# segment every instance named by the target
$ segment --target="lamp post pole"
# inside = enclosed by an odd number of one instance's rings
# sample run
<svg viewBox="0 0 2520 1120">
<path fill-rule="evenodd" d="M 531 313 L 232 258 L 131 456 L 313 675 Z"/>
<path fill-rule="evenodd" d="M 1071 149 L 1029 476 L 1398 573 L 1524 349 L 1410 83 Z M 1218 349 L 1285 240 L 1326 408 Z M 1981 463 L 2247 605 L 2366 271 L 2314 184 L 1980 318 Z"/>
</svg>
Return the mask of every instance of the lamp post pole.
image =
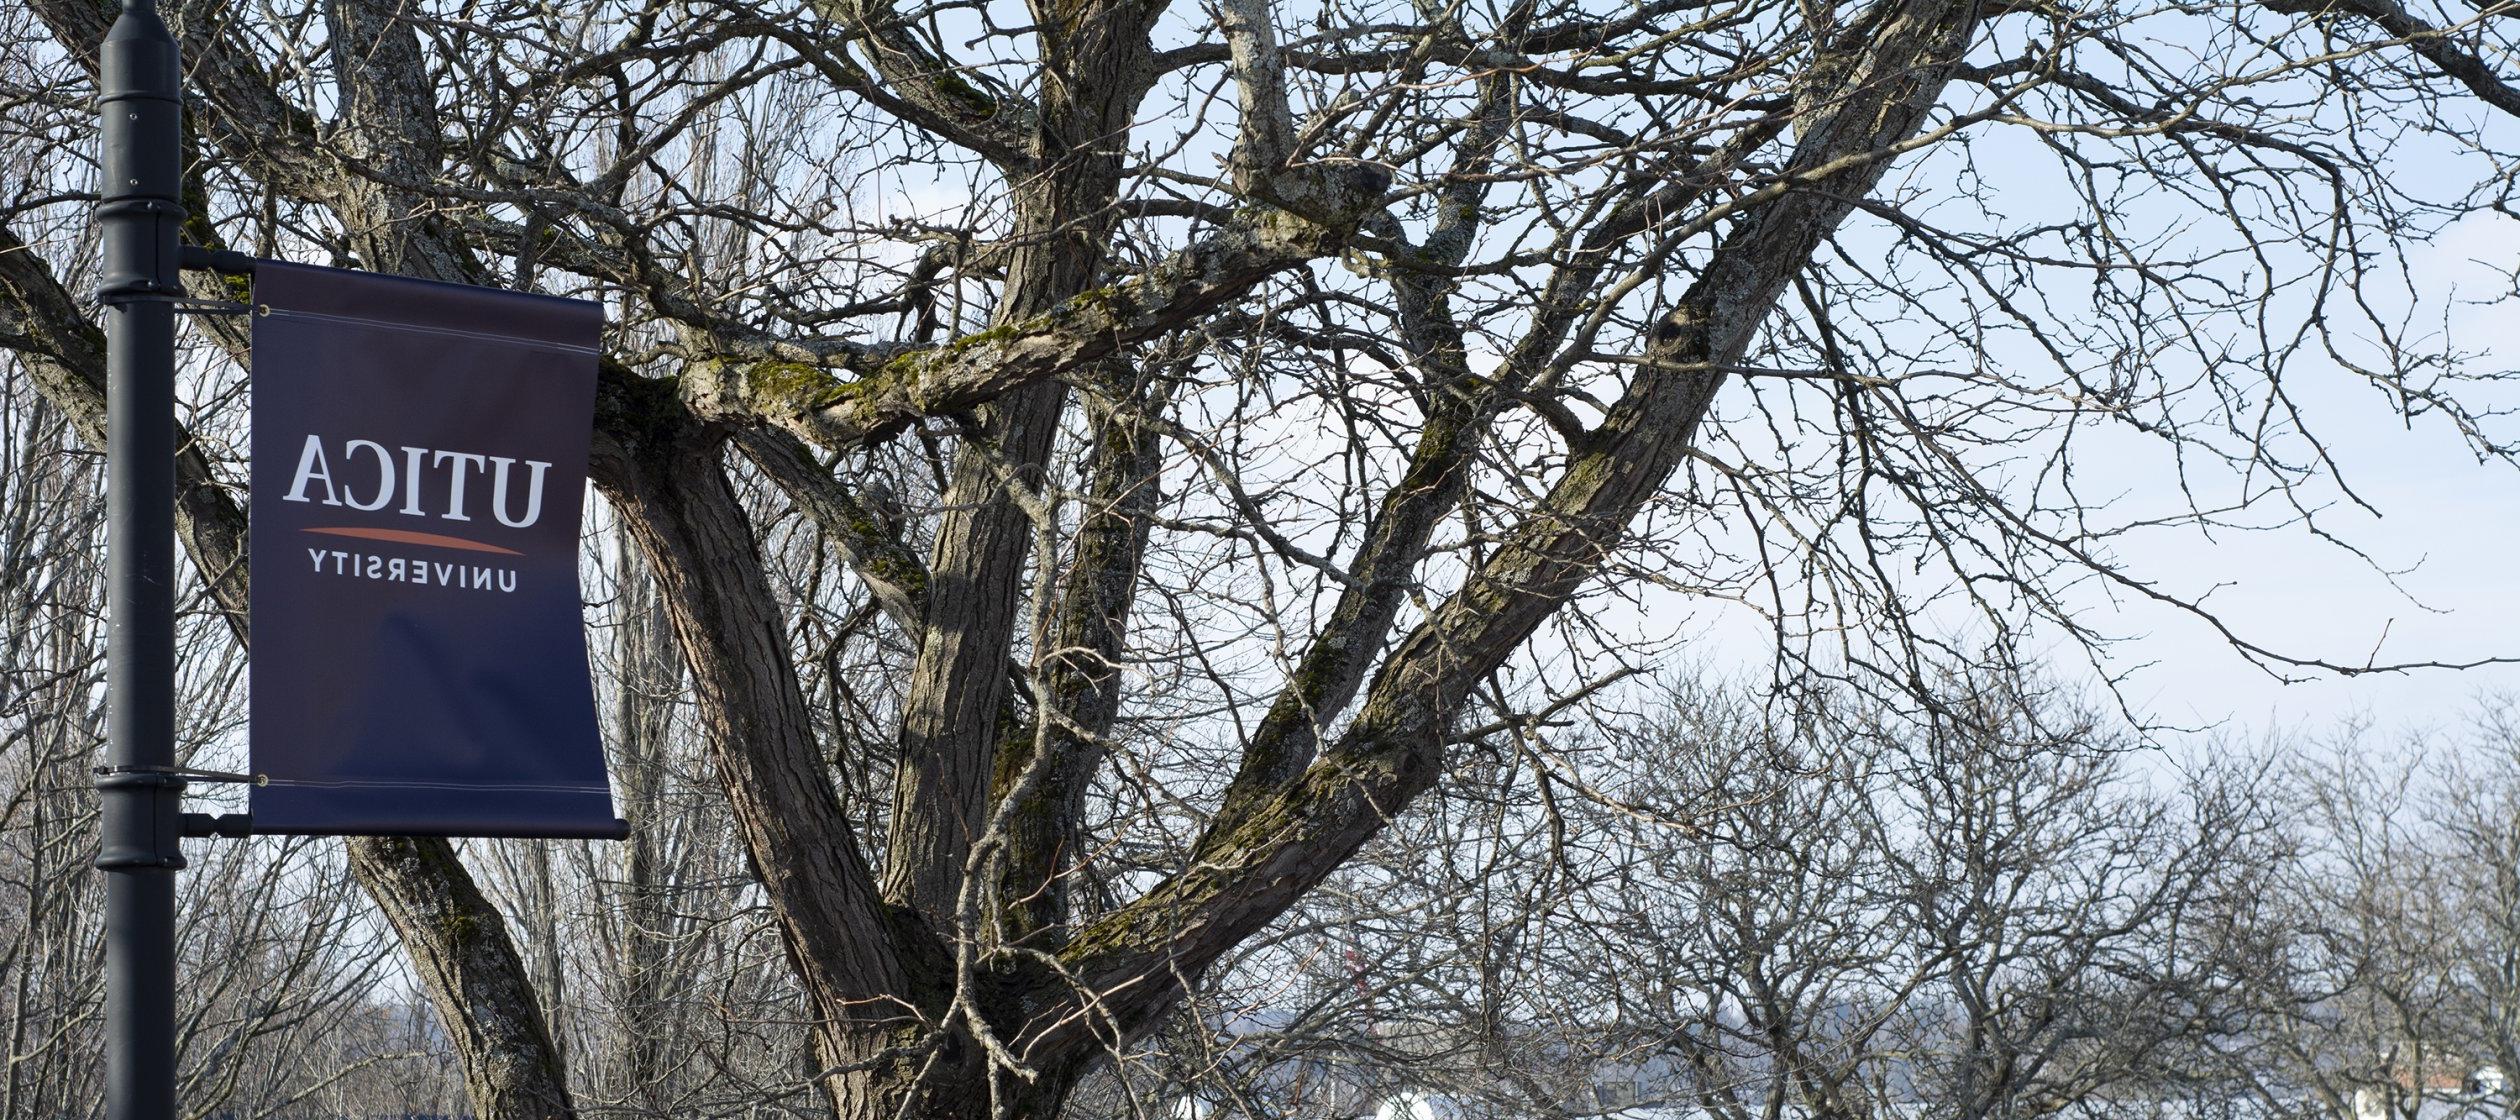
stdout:
<svg viewBox="0 0 2520 1120">
<path fill-rule="evenodd" d="M 173 298 L 179 295 L 180 115 L 177 45 L 150 0 L 126 0 L 100 51 L 101 197 L 95 213 L 102 246 L 101 298 L 107 336 L 109 605 L 107 765 L 99 769 L 102 843 L 95 865 L 106 874 L 106 984 L 107 1114 L 110 1120 L 171 1120 L 175 1115 L 175 871 L 181 867 L 179 810 L 182 787 L 174 756 Z"/>
</svg>

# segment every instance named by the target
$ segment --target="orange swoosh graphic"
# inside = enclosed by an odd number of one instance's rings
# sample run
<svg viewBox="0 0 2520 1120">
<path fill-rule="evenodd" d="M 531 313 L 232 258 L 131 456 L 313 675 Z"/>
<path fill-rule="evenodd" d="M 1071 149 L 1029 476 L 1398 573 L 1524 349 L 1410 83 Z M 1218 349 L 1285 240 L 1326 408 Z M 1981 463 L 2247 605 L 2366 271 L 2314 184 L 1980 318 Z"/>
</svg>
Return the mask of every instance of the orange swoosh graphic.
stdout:
<svg viewBox="0 0 2520 1120">
<path fill-rule="evenodd" d="M 446 535 L 406 530 L 375 528 L 341 527 L 318 527 L 301 529 L 307 533 L 338 536 L 449 548 L 515 556 L 524 555 L 519 551 L 485 543 Z"/>
</svg>

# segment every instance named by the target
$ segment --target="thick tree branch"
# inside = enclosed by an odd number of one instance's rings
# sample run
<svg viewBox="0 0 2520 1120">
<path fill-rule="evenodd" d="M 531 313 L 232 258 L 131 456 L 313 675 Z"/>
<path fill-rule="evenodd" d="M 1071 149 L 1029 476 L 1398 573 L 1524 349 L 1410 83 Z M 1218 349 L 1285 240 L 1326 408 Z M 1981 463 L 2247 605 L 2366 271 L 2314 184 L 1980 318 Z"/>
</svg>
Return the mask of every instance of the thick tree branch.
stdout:
<svg viewBox="0 0 2520 1120">
<path fill-rule="evenodd" d="M 1012 186 L 1013 217 L 1005 292 L 993 311 L 993 330 L 950 348 L 999 367 L 979 380 L 1001 380 L 1012 367 L 1033 367 L 986 396 L 1005 395 L 976 411 L 953 465 L 929 566 L 933 581 L 924 636 L 903 710 L 884 885 L 888 897 L 906 902 L 955 935 L 965 971 L 986 931 L 966 903 L 974 845 L 984 830 L 1007 683 L 1026 550 L 1037 533 L 1032 516 L 1006 496 L 1009 485 L 1039 489 L 1064 406 L 1065 386 L 1050 377 L 1060 363 L 1026 355 L 1025 342 L 1091 331 L 1091 344 L 1067 353 L 1069 367 L 1116 352 L 1119 319 L 1142 315 L 1145 281 L 1093 291 L 1106 256 L 1130 125 L 1152 80 L 1150 33 L 1165 5 L 1137 0 L 1097 0 L 1088 3 L 1035 5 L 1045 81 L 1027 148 L 1032 166 Z M 913 359 L 915 379 L 937 372 L 936 359 Z"/>
<path fill-rule="evenodd" d="M 920 633 L 930 579 L 924 562 L 899 540 L 898 529 L 858 500 L 800 439 L 780 429 L 748 427 L 736 430 L 733 439 L 744 455 L 767 475 L 823 532 L 894 624 L 913 637 Z"/>
<path fill-rule="evenodd" d="M 1284 87 L 1284 74 L 1269 0 L 1218 0 L 1219 21 L 1230 51 L 1239 104 L 1238 135 L 1229 159 L 1237 191 L 1250 196 L 1293 159 L 1295 142 L 1293 118 Z"/>
<path fill-rule="evenodd" d="M 1087 796 L 1120 708 L 1122 667 L 1128 627 L 1153 511 L 1160 496 L 1161 452 L 1159 435 L 1144 417 L 1162 403 L 1142 376 L 1087 397 L 1091 444 L 1086 456 L 1084 504 L 1061 592 L 1039 659 L 1037 678 L 1042 684 L 1035 728 L 1001 748 L 992 785 L 1005 834 L 996 890 L 1000 940 L 1021 945 L 1045 933 L 1061 937 L 1070 921 L 1076 884 L 1067 872 L 1084 857 Z"/>
<path fill-rule="evenodd" d="M 1887 158 L 1853 158 L 1892 150 L 1921 127 L 1977 19 L 1977 3 L 1884 4 L 1861 31 L 1825 43 L 1803 97 L 1793 168 L 1836 169 L 1828 178 L 1745 213 L 1706 269 L 1653 335 L 1648 366 L 1532 517 L 1382 665 L 1355 724 L 1296 781 L 1201 840 L 1195 861 L 1140 899 L 1082 929 L 1063 958 L 1097 995 L 1100 1012 L 1128 1025 L 1169 1005 L 1179 982 L 1255 931 L 1355 851 L 1440 774 L 1444 744 L 1463 698 L 1604 561 L 1628 522 L 1684 459 L 1727 365 L 1737 363 L 1789 279 L 1886 170 Z"/>
<path fill-rule="evenodd" d="M 1473 377 L 1463 330 L 1453 315 L 1448 277 L 1441 274 L 1465 260 L 1482 224 L 1480 213 L 1496 148 L 1506 135 L 1518 87 L 1509 75 L 1492 75 L 1481 81 L 1479 109 L 1461 145 L 1460 163 L 1440 190 L 1435 223 L 1413 256 L 1433 268 L 1393 269 L 1390 275 L 1401 339 L 1421 375 L 1428 411 L 1407 465 L 1374 514 L 1337 602 L 1247 745 L 1213 828 L 1230 833 L 1236 815 L 1259 803 L 1258 791 L 1280 788 L 1311 763 L 1321 732 L 1349 705 L 1377 658 L 1414 583 L 1414 572 L 1435 529 L 1459 501 L 1471 463 L 1500 407 L 1514 400 L 1532 367 L 1508 365 L 1492 383 Z M 1508 17 L 1508 35 L 1530 17 L 1532 4 L 1519 4 Z M 1396 241 L 1398 222 L 1382 217 L 1375 232 Z"/>
<path fill-rule="evenodd" d="M 867 1056 L 855 1046 L 867 1037 L 915 1030 L 920 1006 L 942 1000 L 934 942 L 913 919 L 882 903 L 824 767 L 781 618 L 748 521 L 719 461 L 721 436 L 683 414 L 660 384 L 616 381 L 605 402 L 614 422 L 599 427 L 592 473 L 641 547 L 691 673 L 702 729 L 756 874 L 772 900 L 790 956 L 819 1016 L 816 1035 L 828 1066 L 851 1066 Z M 845 1081 L 834 1081 L 834 1094 L 848 1093 Z"/>
<path fill-rule="evenodd" d="M 1283 211 L 1265 210 L 1169 257 L 1136 277 L 1059 300 L 1046 309 L 936 347 L 829 369 L 787 359 L 705 363 L 686 377 L 690 399 L 700 414 L 729 422 L 770 422 L 825 447 L 838 448 L 882 438 L 926 418 L 960 414 L 1024 385 L 1053 380 L 1141 342 L 1189 325 L 1273 276 L 1333 254 L 1346 244 L 1365 208 L 1378 199 L 1386 176 L 1361 164 L 1354 167 L 1352 190 L 1339 197 L 1352 208 L 1341 225 L 1324 225 Z"/>
<path fill-rule="evenodd" d="M 2386 34 L 2403 42 L 2410 50 L 2433 64 L 2442 74 L 2461 84 L 2483 101 L 2509 115 L 2520 116 L 2520 91 L 2502 78 L 2487 60 L 2458 41 L 2452 29 L 2437 28 L 2415 16 L 2394 0 L 2263 0 L 2267 9 L 2290 14 L 2347 14 L 2369 21 Z M 2478 22 L 2489 17 L 2479 14 Z"/>
<path fill-rule="evenodd" d="M 97 449 L 106 446 L 106 400 L 104 337 L 33 250 L 4 225 L 0 225 L 0 346 L 15 352 L 34 377 L 38 391 L 69 418 L 81 439 Z M 205 583 L 239 641 L 243 641 L 248 586 L 245 513 L 213 473 L 198 444 L 179 426 L 175 468 L 178 529 Z"/>
<path fill-rule="evenodd" d="M 484 278 L 477 258 L 457 240 L 445 235 L 426 195 L 410 186 L 436 179 L 444 164 L 438 116 L 417 31 L 394 0 L 334 0 L 324 6 L 334 73 L 342 104 L 342 139 L 349 159 L 373 168 L 376 173 L 337 175 L 338 197 L 331 207 L 347 226 L 352 247 L 369 269 L 449 282 L 478 283 Z"/>
<path fill-rule="evenodd" d="M 876 71 L 870 76 L 842 52 L 800 30 L 765 20 L 747 21 L 746 25 L 787 45 L 836 88 L 847 90 L 935 135 L 976 152 L 1010 173 L 1020 171 L 1031 162 L 1024 141 L 1037 111 L 1028 101 L 1007 90 L 979 85 L 972 70 L 950 64 L 915 38 L 889 4 L 855 0 L 816 0 L 815 10 L 841 28 L 845 37 L 863 43 Z"/>
</svg>

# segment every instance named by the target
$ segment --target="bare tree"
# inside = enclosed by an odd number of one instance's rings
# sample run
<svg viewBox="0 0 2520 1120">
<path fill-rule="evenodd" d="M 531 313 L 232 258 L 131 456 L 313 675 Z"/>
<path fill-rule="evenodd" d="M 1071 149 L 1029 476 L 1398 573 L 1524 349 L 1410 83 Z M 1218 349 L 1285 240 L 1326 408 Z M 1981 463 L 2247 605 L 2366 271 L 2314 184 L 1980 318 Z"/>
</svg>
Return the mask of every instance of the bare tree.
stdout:
<svg viewBox="0 0 2520 1120">
<path fill-rule="evenodd" d="M 2064 637 L 2108 670 L 2094 592 L 2182 611 L 2276 673 L 2403 668 L 2261 644 L 2211 613 L 2207 577 L 2130 569 L 2113 551 L 2131 533 L 2283 527 L 2335 541 L 2329 504 L 2354 499 L 2302 384 L 2330 378 L 2488 459 L 2512 446 L 2461 349 L 2404 328 L 2397 258 L 2448 223 L 2500 205 L 2508 160 L 2482 136 L 2427 133 L 2430 122 L 2520 109 L 2497 67 L 2512 44 L 2499 8 L 2419 10 L 2361 0 L 2098 7 L 1981 2 L 1346 3 L 708 3 L 342 0 L 295 12 L 206 0 L 172 5 L 186 48 L 193 241 L 410 275 L 595 296 L 612 307 L 592 470 L 671 627 L 710 791 L 662 787 L 702 808 L 679 869 L 708 876 L 740 851 L 741 881 L 686 879 L 694 953 L 781 964 L 714 1024 L 759 1024 L 697 1088 L 855 1116 L 1050 1115 L 1407 811 L 1445 811 L 1447 771 L 1502 730 L 1593 714 L 1586 698 L 1685 641 L 1670 605 L 1701 595 L 1768 618 L 1783 705 L 1843 689 L 1893 705 L 1935 695 L 1950 666 Z M 654 1062 L 573 1038 L 596 1006 L 563 931 L 634 913 L 673 877 L 633 875 L 618 909 L 568 885 L 569 862 L 364 839 L 345 858 L 406 949 L 482 1117 L 553 1117 L 660 1082 Z M 8 158 L 29 170 L 0 205 L 0 342 L 91 447 L 103 422 L 97 333 L 82 309 L 85 97 L 109 10 L 95 0 L 39 0 L 4 12 Z M 181 529 L 211 600 L 232 621 L 247 609 L 236 459 L 206 437 L 245 389 L 238 324 L 210 319 L 179 485 Z M 2087 453 L 2161 479 L 2126 499 L 2088 481 Z M 2469 185 L 2398 175 L 2404 149 L 2439 148 Z M 627 1023 L 681 997 L 628 984 Z M 533 899 L 538 927 L 520 940 L 499 904 Z M 658 756 L 622 721 L 614 747 L 641 768 Z M 201 276 L 205 298 L 251 297 Z"/>
<path fill-rule="evenodd" d="M 1459 797 L 1397 823 L 1204 993 L 1202 1037 L 1140 1054 L 1132 1091 L 1143 1100 L 1207 1100 L 1223 1115 L 1340 1116 L 1411 1091 L 1442 1097 L 1465 1116 L 1689 1115 L 1728 1118 L 2122 1116 L 2178 1115 L 2237 1087 L 2216 1056 L 2254 1021 L 2243 978 L 2251 961 L 2234 919 L 2277 863 L 2278 817 L 2254 766 L 2186 774 L 2159 792 L 2138 771 L 2169 764 L 2110 718 L 2020 677 L 1952 681 L 1940 707 L 1903 713 L 1844 699 L 1780 719 L 1739 690 L 1667 683 L 1633 727 L 1530 732 L 1467 750 L 1452 780 L 1487 797 Z"/>
<path fill-rule="evenodd" d="M 2298 852 L 2267 892 L 2260 960 L 2252 977 L 2264 1015 L 2261 1045 L 2248 1051 L 2234 1080 L 2294 1114 L 2356 1120 L 2400 1120 L 2466 1109 L 2493 1116 L 2513 1107 L 2513 1024 L 2520 1015 L 2513 979 L 2520 946 L 2514 857 L 2520 846 L 2520 760 L 2510 699 L 2482 703 L 2465 729 L 2413 729 L 2394 742 L 2359 724 L 2293 745 L 2294 764 L 2288 791 Z"/>
</svg>

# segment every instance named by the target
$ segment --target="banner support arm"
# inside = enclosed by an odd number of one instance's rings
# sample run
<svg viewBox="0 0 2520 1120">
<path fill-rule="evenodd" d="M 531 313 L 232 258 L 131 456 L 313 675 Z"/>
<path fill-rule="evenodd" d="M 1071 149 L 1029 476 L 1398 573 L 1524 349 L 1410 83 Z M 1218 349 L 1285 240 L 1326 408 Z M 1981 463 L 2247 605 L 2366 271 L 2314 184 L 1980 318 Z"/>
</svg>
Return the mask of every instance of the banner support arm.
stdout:
<svg viewBox="0 0 2520 1120">
<path fill-rule="evenodd" d="M 209 249 L 185 244 L 180 249 L 180 267 L 189 271 L 207 271 L 225 275 L 250 276 L 255 273 L 255 258 L 247 254 L 231 250 Z"/>
</svg>

